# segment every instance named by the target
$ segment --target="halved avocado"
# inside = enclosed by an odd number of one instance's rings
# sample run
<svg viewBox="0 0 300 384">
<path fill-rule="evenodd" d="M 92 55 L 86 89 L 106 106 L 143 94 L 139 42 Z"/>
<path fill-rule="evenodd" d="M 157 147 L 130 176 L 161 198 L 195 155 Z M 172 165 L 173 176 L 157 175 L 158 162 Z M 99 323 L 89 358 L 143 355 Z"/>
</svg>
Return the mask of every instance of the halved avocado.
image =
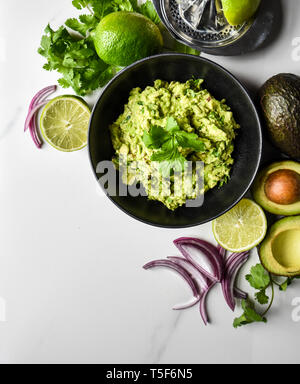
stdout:
<svg viewBox="0 0 300 384">
<path fill-rule="evenodd" d="M 267 270 L 273 274 L 283 276 L 291 277 L 300 275 L 300 216 L 295 216 L 293 217 L 288 217 L 280 220 L 272 226 L 267 236 L 261 245 L 259 251 L 260 258 L 262 263 Z"/>
<path fill-rule="evenodd" d="M 283 161 L 281 162 L 273 163 L 259 173 L 252 187 L 252 194 L 255 201 L 263 208 L 267 211 L 274 214 L 288 216 L 300 214 L 300 163 L 292 161 Z M 270 192 L 269 184 L 273 182 L 274 189 L 278 191 L 278 184 L 280 188 L 279 195 L 276 202 L 276 194 Z M 286 196 L 283 196 L 282 190 L 286 185 L 290 189 L 287 191 Z M 266 196 L 268 192 L 270 196 Z M 282 182 L 282 187 L 280 184 Z"/>
</svg>

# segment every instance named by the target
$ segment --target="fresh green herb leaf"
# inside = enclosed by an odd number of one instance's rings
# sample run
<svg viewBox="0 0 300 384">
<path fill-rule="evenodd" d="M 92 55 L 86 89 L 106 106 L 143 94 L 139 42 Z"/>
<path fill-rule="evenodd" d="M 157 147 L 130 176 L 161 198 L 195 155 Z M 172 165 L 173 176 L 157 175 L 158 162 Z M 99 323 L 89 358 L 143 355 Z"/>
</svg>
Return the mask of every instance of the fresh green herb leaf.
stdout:
<svg viewBox="0 0 300 384">
<path fill-rule="evenodd" d="M 279 289 L 282 291 L 286 291 L 289 285 L 291 285 L 291 279 L 289 278 L 279 286 Z"/>
<path fill-rule="evenodd" d="M 159 149 L 159 151 L 153 154 L 151 158 L 152 161 L 156 161 L 165 164 L 160 164 L 160 169 L 164 177 L 170 176 L 170 171 L 183 171 L 186 161 L 183 155 L 179 152 L 178 147 L 187 148 L 200 152 L 205 150 L 205 144 L 198 138 L 197 134 L 181 131 L 179 126 L 175 118 L 169 117 L 165 128 L 156 126 L 152 126 L 149 132 L 145 131 L 143 137 L 143 141 L 147 148 L 154 149 Z"/>
<path fill-rule="evenodd" d="M 266 323 L 267 319 L 256 312 L 256 311 L 253 304 L 248 300 L 242 300 L 242 307 L 244 311 L 242 315 L 238 318 L 235 319 L 233 324 L 234 328 L 236 328 L 249 324 L 256 322 L 262 322 Z"/>
<path fill-rule="evenodd" d="M 287 289 L 292 283 L 295 279 L 300 279 L 300 276 L 295 276 L 297 277 L 289 277 L 279 286 L 279 290 L 284 291 L 288 290 Z"/>
<path fill-rule="evenodd" d="M 181 155 L 176 146 L 172 142 L 172 140 L 168 140 L 162 147 L 161 151 L 153 154 L 151 158 L 152 161 L 156 161 L 160 163 L 159 166 L 160 171 L 163 177 L 170 177 L 172 172 L 182 172 L 186 163 L 186 159 Z"/>
<path fill-rule="evenodd" d="M 171 134 L 176 133 L 174 132 L 180 131 L 180 128 L 177 122 L 174 117 L 169 117 L 167 120 L 166 128 L 165 128 L 168 133 Z"/>
<path fill-rule="evenodd" d="M 83 96 L 104 85 L 115 75 L 116 68 L 109 66 L 100 59 L 95 51 L 93 42 L 90 36 L 79 40 L 70 34 L 66 28 L 62 27 L 55 31 L 48 25 L 41 41 L 41 46 L 38 51 L 43 56 L 48 60 L 44 68 L 49 71 L 56 70 L 63 76 L 58 83 L 65 88 L 72 87 L 77 94 Z"/>
<path fill-rule="evenodd" d="M 160 19 L 151 0 L 147 0 L 146 3 L 142 4 L 140 7 L 140 13 L 147 17 L 151 20 L 156 24 L 160 24 Z"/>
<path fill-rule="evenodd" d="M 204 152 L 205 150 L 205 144 L 201 141 L 197 135 L 197 134 L 185 132 L 186 131 L 182 131 L 180 132 L 176 132 L 176 139 L 179 146 L 183 148 L 189 148 L 194 150 L 197 152 Z"/>
<path fill-rule="evenodd" d="M 261 290 L 255 294 L 255 297 L 258 302 L 262 305 L 268 304 L 269 300 L 269 298 L 266 294 L 266 290 L 264 289 Z"/>
<path fill-rule="evenodd" d="M 74 7 L 80 10 L 88 6 L 90 2 L 91 1 L 83 0 L 73 0 L 72 3 Z"/>
<path fill-rule="evenodd" d="M 99 19 L 99 21 L 105 16 L 110 13 L 118 10 L 118 5 L 116 1 L 106 0 L 73 0 L 72 5 L 79 10 L 81 10 L 87 8 L 91 13 Z"/>
<path fill-rule="evenodd" d="M 158 149 L 162 147 L 164 143 L 170 139 L 170 137 L 168 133 L 161 127 L 157 126 L 152 126 L 150 129 L 149 133 L 145 131 L 143 137 L 143 141 L 147 148 L 152 149 Z M 159 160 L 154 160 L 157 161 Z"/>
<path fill-rule="evenodd" d="M 86 37 L 89 32 L 96 28 L 99 23 L 99 19 L 96 17 L 92 15 L 79 15 L 79 20 L 75 18 L 71 18 L 66 21 L 65 25 L 72 30 L 79 33 L 81 36 Z"/>
<path fill-rule="evenodd" d="M 193 55 L 198 56 L 202 53 L 201 52 L 188 46 L 177 41 L 175 41 L 175 46 L 174 44 L 173 50 L 179 53 L 189 54 Z"/>
<path fill-rule="evenodd" d="M 246 279 L 250 284 L 253 288 L 260 290 L 266 289 L 270 284 L 271 280 L 270 276 L 268 273 L 261 264 L 257 264 L 257 265 L 251 268 L 251 270 L 250 274 L 246 276 Z"/>
</svg>

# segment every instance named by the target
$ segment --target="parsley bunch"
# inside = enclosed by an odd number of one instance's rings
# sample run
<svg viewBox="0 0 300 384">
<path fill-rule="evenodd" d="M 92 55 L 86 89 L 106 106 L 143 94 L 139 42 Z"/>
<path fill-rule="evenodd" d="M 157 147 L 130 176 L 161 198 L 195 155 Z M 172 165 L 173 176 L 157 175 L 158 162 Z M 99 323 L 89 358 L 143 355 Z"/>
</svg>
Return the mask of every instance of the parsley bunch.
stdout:
<svg viewBox="0 0 300 384">
<path fill-rule="evenodd" d="M 149 131 L 150 132 L 145 131 L 143 137 L 143 141 L 147 148 L 158 150 L 151 156 L 151 161 L 155 161 L 160 163 L 160 171 L 164 177 L 170 176 L 171 170 L 180 172 L 185 168 L 186 158 L 179 152 L 178 147 L 191 149 L 197 152 L 201 152 L 205 151 L 205 145 L 199 138 L 197 134 L 185 132 L 186 131 L 181 130 L 177 122 L 173 117 L 169 117 L 165 128 L 158 126 L 152 126 Z"/>
</svg>

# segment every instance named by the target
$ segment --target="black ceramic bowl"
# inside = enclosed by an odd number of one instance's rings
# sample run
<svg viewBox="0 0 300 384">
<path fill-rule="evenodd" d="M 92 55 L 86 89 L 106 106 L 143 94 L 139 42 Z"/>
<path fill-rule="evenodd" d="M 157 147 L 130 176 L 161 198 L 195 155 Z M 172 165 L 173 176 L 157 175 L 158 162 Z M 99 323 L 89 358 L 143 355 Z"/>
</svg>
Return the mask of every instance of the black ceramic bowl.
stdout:
<svg viewBox="0 0 300 384">
<path fill-rule="evenodd" d="M 204 86 L 218 99 L 226 98 L 228 104 L 232 109 L 236 120 L 241 126 L 235 145 L 234 157 L 235 161 L 230 181 L 220 189 L 216 188 L 206 193 L 204 205 L 198 208 L 182 207 L 173 212 L 167 209 L 162 203 L 149 200 L 145 197 L 117 196 L 108 196 L 112 201 L 127 214 L 145 223 L 168 228 L 178 228 L 195 226 L 209 221 L 223 214 L 237 203 L 246 194 L 254 179 L 259 166 L 262 148 L 262 139 L 260 121 L 255 107 L 249 95 L 243 86 L 227 71 L 213 62 L 203 58 L 184 54 L 162 54 L 142 60 L 132 65 L 121 72 L 109 83 L 100 96 L 92 113 L 89 132 L 89 154 L 93 171 L 98 181 L 103 174 L 97 174 L 97 164 L 102 161 L 111 160 L 114 154 L 109 131 L 109 127 L 123 111 L 124 106 L 127 102 L 131 89 L 135 87 L 145 88 L 157 79 L 185 82 L 193 77 L 205 79 Z"/>
</svg>

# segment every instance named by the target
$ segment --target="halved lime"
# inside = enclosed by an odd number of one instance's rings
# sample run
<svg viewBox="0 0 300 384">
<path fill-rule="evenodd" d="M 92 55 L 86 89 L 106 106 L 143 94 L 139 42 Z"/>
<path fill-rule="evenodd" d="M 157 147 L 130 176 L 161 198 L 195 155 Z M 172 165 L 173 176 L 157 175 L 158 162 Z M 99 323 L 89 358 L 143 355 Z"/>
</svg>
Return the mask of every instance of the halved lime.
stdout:
<svg viewBox="0 0 300 384">
<path fill-rule="evenodd" d="M 260 244 L 266 235 L 267 229 L 267 220 L 264 212 L 261 207 L 254 202 L 248 199 L 243 199 L 231 210 L 222 216 L 213 221 L 213 231 L 216 241 L 225 249 L 232 252 L 241 252 L 249 250 Z"/>
<path fill-rule="evenodd" d="M 89 123 L 91 112 L 87 104 L 80 98 L 73 96 L 59 96 L 50 101 L 45 107 L 41 115 L 40 124 L 42 134 L 46 141 L 55 148 L 61 151 L 70 152 L 79 150 L 83 148 L 87 145 L 87 136 Z"/>
<path fill-rule="evenodd" d="M 262 0 L 222 0 L 222 3 L 224 15 L 229 23 L 234 26 L 241 24 L 251 19 L 256 12 Z"/>
</svg>

